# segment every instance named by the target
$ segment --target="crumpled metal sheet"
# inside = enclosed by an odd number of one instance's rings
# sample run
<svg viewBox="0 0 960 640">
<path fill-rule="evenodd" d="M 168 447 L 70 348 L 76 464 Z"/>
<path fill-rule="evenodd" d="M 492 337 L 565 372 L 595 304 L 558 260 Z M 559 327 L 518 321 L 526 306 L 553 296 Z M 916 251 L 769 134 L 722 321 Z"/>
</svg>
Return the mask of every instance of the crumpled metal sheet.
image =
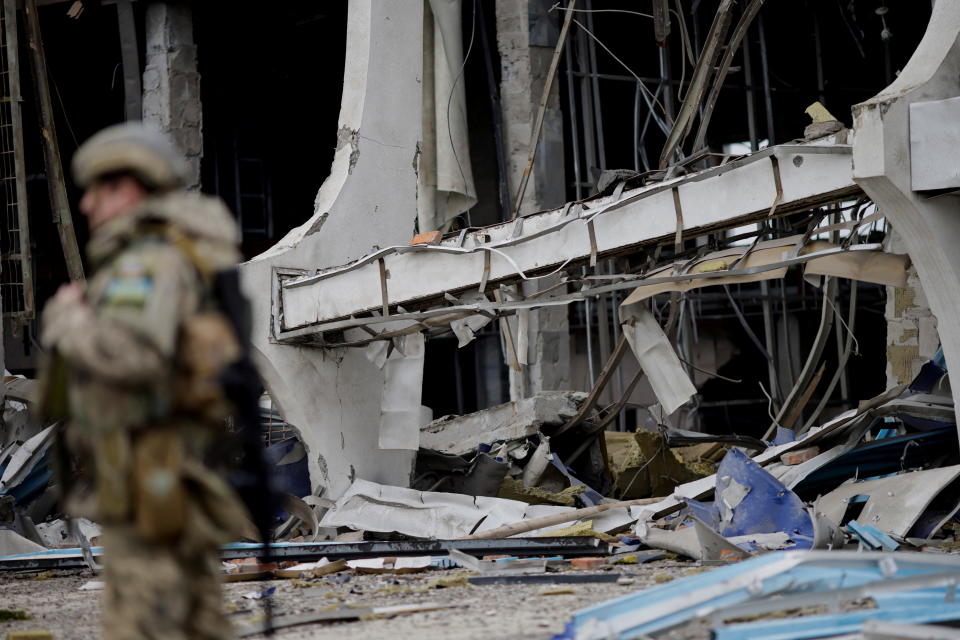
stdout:
<svg viewBox="0 0 960 640">
<path fill-rule="evenodd" d="M 491 497 L 477 497 L 451 493 L 428 492 L 374 483 L 358 478 L 337 502 L 335 508 L 328 511 L 318 525 L 322 527 L 347 527 L 357 530 L 384 532 L 396 532 L 419 538 L 442 539 L 453 539 L 530 518 L 566 511 L 573 511 L 572 507 L 561 507 L 542 505 L 531 506 L 523 502 Z"/>
<path fill-rule="evenodd" d="M 666 414 L 671 414 L 696 394 L 697 390 L 682 366 L 669 340 L 657 321 L 649 311 L 639 307 L 629 308 L 621 305 L 621 321 L 624 334 L 641 367 L 644 371 L 659 402 Z"/>
<path fill-rule="evenodd" d="M 946 492 L 947 487 L 960 488 L 960 465 L 952 466 L 845 484 L 820 499 L 820 510 L 834 522 L 842 522 L 849 504 L 858 496 L 869 496 L 856 521 L 874 526 L 888 534 L 902 539 L 907 536 L 913 526 L 941 493 L 949 498 L 948 503 L 933 524 L 933 532 L 945 523 L 960 507 L 955 497 L 955 491 Z"/>
<path fill-rule="evenodd" d="M 724 537 L 740 536 L 751 534 L 784 532 L 797 543 L 798 549 L 810 549 L 813 543 L 814 531 L 812 519 L 804 503 L 773 476 L 758 465 L 755 461 L 736 449 L 731 449 L 720 463 L 716 475 L 715 502 L 707 504 L 691 499 L 687 500 L 687 507 L 692 515 L 700 519 Z"/>
<path fill-rule="evenodd" d="M 13 492 L 20 483 L 24 481 L 44 455 L 53 444 L 56 433 L 56 424 L 48 427 L 25 442 L 10 458 L 0 478 L 0 494 Z"/>
</svg>

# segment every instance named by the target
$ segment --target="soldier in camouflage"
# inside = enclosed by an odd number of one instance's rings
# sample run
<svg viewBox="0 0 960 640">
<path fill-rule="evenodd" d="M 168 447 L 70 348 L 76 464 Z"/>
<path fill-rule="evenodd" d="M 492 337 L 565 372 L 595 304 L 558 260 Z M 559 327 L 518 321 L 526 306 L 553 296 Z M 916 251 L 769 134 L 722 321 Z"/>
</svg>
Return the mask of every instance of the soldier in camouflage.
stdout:
<svg viewBox="0 0 960 640">
<path fill-rule="evenodd" d="M 102 523 L 105 552 L 104 637 L 108 639 L 221 639 L 233 635 L 223 612 L 217 552 L 219 545 L 239 537 L 247 522 L 246 511 L 227 483 L 204 462 L 212 444 L 222 436 L 227 412 L 214 380 L 221 365 L 237 355 L 237 338 L 222 317 L 210 310 L 210 274 L 236 266 L 239 234 L 234 220 L 220 200 L 183 191 L 184 165 L 165 137 L 135 122 L 107 128 L 87 141 L 75 155 L 73 169 L 76 182 L 86 190 L 79 206 L 92 228 L 86 256 L 92 273 L 85 287 L 78 283 L 63 286 L 47 305 L 42 317 L 41 343 L 65 371 L 65 403 L 68 409 L 67 440 L 74 451 L 86 452 L 95 487 L 94 509 L 83 513 Z"/>
</svg>

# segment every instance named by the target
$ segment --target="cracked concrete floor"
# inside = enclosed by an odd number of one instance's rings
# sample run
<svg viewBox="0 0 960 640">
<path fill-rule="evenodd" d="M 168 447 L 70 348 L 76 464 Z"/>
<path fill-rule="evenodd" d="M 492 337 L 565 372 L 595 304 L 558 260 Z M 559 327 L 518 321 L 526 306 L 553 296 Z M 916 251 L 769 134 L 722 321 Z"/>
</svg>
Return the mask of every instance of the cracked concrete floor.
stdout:
<svg viewBox="0 0 960 640">
<path fill-rule="evenodd" d="M 236 626 L 258 620 L 261 612 L 260 603 L 242 596 L 275 585 L 274 608 L 278 621 L 284 616 L 321 611 L 341 606 L 366 607 L 435 603 L 445 608 L 390 617 L 373 617 L 351 622 L 317 623 L 277 630 L 276 636 L 292 640 L 301 638 L 341 640 L 345 634 L 370 640 L 395 640 L 413 638 L 447 640 L 533 638 L 546 639 L 559 632 L 575 610 L 661 582 L 703 570 L 693 563 L 663 560 L 642 565 L 619 565 L 611 569 L 627 578 L 619 583 L 462 586 L 439 588 L 430 585 L 440 578 L 454 578 L 463 573 L 458 570 L 435 570 L 409 575 L 365 575 L 347 572 L 308 581 L 294 580 L 231 583 L 224 586 L 226 606 Z M 100 638 L 100 591 L 79 591 L 81 585 L 96 578 L 90 571 L 55 571 L 51 572 L 14 574 L 0 574 L 0 609 L 25 610 L 31 620 L 0 622 L 0 638 L 14 630 L 44 629 L 52 632 L 58 640 Z"/>
</svg>

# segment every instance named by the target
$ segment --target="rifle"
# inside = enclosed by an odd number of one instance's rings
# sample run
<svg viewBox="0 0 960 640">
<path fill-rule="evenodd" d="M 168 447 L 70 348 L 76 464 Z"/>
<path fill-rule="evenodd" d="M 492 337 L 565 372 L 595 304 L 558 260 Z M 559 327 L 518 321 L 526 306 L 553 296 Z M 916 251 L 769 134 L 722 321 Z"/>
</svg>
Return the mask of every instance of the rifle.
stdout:
<svg viewBox="0 0 960 640">
<path fill-rule="evenodd" d="M 262 563 L 273 563 L 272 539 L 273 507 L 277 503 L 269 479 L 261 434 L 259 411 L 259 399 L 263 391 L 262 383 L 251 356 L 250 349 L 251 322 L 249 305 L 240 287 L 238 270 L 233 269 L 216 272 L 212 284 L 212 293 L 215 301 L 232 325 L 241 348 L 241 357 L 222 372 L 220 379 L 224 393 L 234 408 L 241 462 L 239 468 L 230 473 L 229 481 L 246 506 L 260 535 L 262 544 L 259 558 Z M 273 635 L 271 597 L 262 598 L 265 616 L 264 635 Z"/>
</svg>

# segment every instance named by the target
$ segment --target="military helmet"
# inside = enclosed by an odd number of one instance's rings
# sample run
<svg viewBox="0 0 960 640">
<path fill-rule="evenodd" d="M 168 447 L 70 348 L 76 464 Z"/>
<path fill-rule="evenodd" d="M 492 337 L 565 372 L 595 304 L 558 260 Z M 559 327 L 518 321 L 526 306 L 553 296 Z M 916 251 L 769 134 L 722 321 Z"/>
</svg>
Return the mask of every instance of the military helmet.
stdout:
<svg viewBox="0 0 960 640">
<path fill-rule="evenodd" d="M 105 128 L 87 140 L 73 156 L 72 167 L 75 182 L 81 187 L 86 187 L 98 179 L 110 174 L 129 172 L 135 176 L 149 188 L 159 190 L 172 189 L 183 185 L 186 177 L 186 165 L 166 135 L 147 127 L 141 122 L 132 121 Z"/>
</svg>

